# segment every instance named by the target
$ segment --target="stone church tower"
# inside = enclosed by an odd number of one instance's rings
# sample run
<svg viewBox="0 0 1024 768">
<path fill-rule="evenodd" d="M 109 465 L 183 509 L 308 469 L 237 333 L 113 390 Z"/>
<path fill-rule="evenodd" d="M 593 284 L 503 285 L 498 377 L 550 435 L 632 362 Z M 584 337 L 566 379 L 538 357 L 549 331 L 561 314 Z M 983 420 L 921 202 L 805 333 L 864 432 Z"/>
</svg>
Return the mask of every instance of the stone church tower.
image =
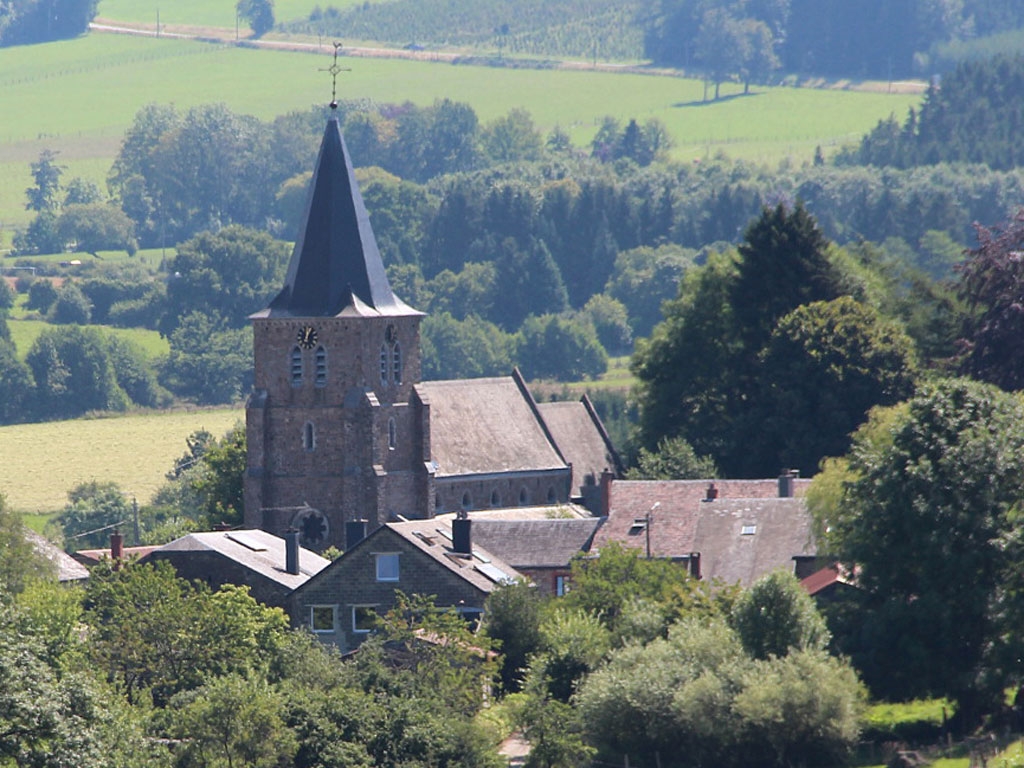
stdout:
<svg viewBox="0 0 1024 768">
<path fill-rule="evenodd" d="M 318 549 L 331 545 L 345 547 L 345 523 L 365 519 L 371 530 L 395 515 L 417 518 L 432 516 L 434 493 L 430 459 L 429 408 L 418 402 L 414 387 L 420 377 L 419 327 L 423 314 L 407 306 L 392 293 L 335 113 L 328 121 L 311 183 L 308 203 L 283 288 L 265 309 L 251 316 L 254 331 L 255 387 L 246 408 L 247 466 L 245 481 L 245 525 L 281 535 L 289 528 L 298 528 L 304 545 Z"/>
</svg>

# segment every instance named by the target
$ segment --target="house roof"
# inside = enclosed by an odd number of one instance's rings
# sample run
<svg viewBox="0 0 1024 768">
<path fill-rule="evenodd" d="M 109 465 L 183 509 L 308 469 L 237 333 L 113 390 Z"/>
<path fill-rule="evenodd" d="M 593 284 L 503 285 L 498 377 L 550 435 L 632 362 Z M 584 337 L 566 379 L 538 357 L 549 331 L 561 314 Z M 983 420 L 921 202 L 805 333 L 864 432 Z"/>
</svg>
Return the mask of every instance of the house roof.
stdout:
<svg viewBox="0 0 1024 768">
<path fill-rule="evenodd" d="M 567 466 L 552 443 L 528 393 L 513 377 L 420 382 L 415 388 L 419 398 L 430 406 L 431 450 L 437 477 L 554 469 L 563 469 Z"/>
<path fill-rule="evenodd" d="M 800 584 L 809 595 L 816 596 L 831 587 L 838 585 L 848 586 L 854 584 L 853 579 L 838 563 L 834 563 L 815 572 L 801 580 Z"/>
<path fill-rule="evenodd" d="M 289 574 L 286 570 L 286 551 L 285 540 L 261 530 L 240 530 L 190 533 L 155 550 L 155 554 L 168 553 L 215 552 L 289 589 L 295 589 L 332 562 L 303 547 L 299 549 L 299 574 Z"/>
<path fill-rule="evenodd" d="M 707 502 L 701 507 L 697 522 L 694 549 L 701 557 L 700 569 L 703 577 L 747 586 L 775 570 L 784 569 L 792 573 L 794 556 L 815 556 L 816 549 L 811 522 L 804 500 L 800 498 L 776 498 L 772 499 L 729 499 Z"/>
<path fill-rule="evenodd" d="M 399 536 L 440 566 L 454 573 L 483 592 L 489 593 L 502 584 L 522 578 L 521 574 L 505 561 L 474 541 L 471 547 L 472 555 L 468 556 L 456 554 L 452 546 L 452 521 L 448 519 L 433 519 L 399 523 L 387 523 L 364 542 L 386 529 Z M 471 533 L 477 534 L 474 526 Z"/>
<path fill-rule="evenodd" d="M 36 552 L 51 561 L 56 567 L 58 581 L 63 583 L 88 579 L 90 574 L 87 568 L 44 537 L 36 532 L 26 528 L 25 533 L 26 538 Z"/>
<path fill-rule="evenodd" d="M 472 531 L 473 540 L 490 552 L 497 555 L 517 568 L 543 568 L 566 567 L 575 555 L 589 550 L 594 534 L 601 522 L 598 518 L 580 519 L 496 520 L 474 519 Z"/>
<path fill-rule="evenodd" d="M 77 561 L 87 566 L 96 564 L 102 559 L 111 557 L 111 552 L 110 547 L 106 548 L 79 550 L 70 555 Z M 134 557 L 141 560 L 160 547 L 153 545 L 129 547 L 124 547 L 122 551 L 122 557 L 126 559 Z"/>
<path fill-rule="evenodd" d="M 602 471 L 610 468 L 617 476 L 622 474 L 621 462 L 604 428 L 588 400 L 585 396 L 582 400 L 540 403 L 537 406 L 562 456 L 572 467 L 572 488 L 578 488 L 587 483 L 598 484 Z"/>
<path fill-rule="evenodd" d="M 756 480 L 614 481 L 610 487 L 609 515 L 595 535 L 592 549 L 598 550 L 612 542 L 646 551 L 648 539 L 647 514 L 652 513 L 649 535 L 651 556 L 680 559 L 700 553 L 700 572 L 704 578 L 747 585 L 776 568 L 793 569 L 793 557 L 816 555 L 809 516 L 802 495 L 810 481 L 796 480 L 796 498 L 778 498 L 779 487 L 776 479 Z M 717 494 L 716 500 L 707 500 L 709 487 L 713 484 Z M 744 532 L 745 526 L 753 526 L 753 530 Z"/>
<path fill-rule="evenodd" d="M 420 314 L 393 295 L 355 176 L 352 163 L 342 135 L 338 118 L 333 113 L 326 127 L 312 179 L 304 215 L 283 288 L 266 309 L 254 314 L 252 318 L 267 317 L 395 316 Z"/>
</svg>

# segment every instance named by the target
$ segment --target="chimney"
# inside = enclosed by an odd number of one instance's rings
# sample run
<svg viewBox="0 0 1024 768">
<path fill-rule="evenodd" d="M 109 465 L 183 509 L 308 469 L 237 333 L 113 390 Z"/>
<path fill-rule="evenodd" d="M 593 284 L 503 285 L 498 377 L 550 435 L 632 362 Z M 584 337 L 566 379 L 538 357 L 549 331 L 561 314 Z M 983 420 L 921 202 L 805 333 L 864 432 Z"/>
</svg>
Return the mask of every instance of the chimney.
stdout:
<svg viewBox="0 0 1024 768">
<path fill-rule="evenodd" d="M 701 556 L 699 552 L 690 552 L 688 560 L 688 568 L 690 576 L 696 579 L 701 579 Z"/>
<path fill-rule="evenodd" d="M 364 519 L 359 519 L 345 522 L 345 550 L 347 551 L 351 549 L 365 538 L 367 534 L 367 527 L 368 521 Z"/>
<path fill-rule="evenodd" d="M 112 560 L 118 561 L 123 560 L 124 556 L 123 535 L 116 529 L 110 534 L 110 555 Z"/>
<path fill-rule="evenodd" d="M 452 546 L 455 553 L 466 555 L 472 555 L 471 526 L 472 522 L 468 517 L 467 513 L 463 511 L 452 521 Z"/>
<path fill-rule="evenodd" d="M 600 516 L 607 518 L 610 514 L 612 484 L 614 477 L 614 473 L 606 467 L 602 472 L 600 478 Z"/>
<path fill-rule="evenodd" d="M 784 469 L 781 473 L 778 479 L 778 496 L 781 498 L 792 498 L 795 494 L 795 481 L 799 476 L 799 470 L 788 469 Z"/>
<path fill-rule="evenodd" d="M 707 486 L 705 501 L 713 501 L 717 499 L 719 494 L 719 490 L 713 481 Z"/>
<path fill-rule="evenodd" d="M 299 562 L 299 530 L 290 527 L 284 534 L 285 550 L 285 572 L 292 575 L 297 575 L 300 573 Z"/>
</svg>

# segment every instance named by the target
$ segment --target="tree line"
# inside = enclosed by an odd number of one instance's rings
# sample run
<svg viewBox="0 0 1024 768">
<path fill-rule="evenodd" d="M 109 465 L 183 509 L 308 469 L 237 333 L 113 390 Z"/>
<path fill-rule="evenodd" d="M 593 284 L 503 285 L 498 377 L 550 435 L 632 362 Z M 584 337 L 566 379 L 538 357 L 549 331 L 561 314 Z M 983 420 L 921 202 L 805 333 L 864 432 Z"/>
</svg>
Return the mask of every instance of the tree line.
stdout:
<svg viewBox="0 0 1024 768">
<path fill-rule="evenodd" d="M 10 0 L 0 5 L 0 46 L 30 44 L 74 37 L 87 31 L 89 24 L 96 15 L 99 0 Z"/>
</svg>

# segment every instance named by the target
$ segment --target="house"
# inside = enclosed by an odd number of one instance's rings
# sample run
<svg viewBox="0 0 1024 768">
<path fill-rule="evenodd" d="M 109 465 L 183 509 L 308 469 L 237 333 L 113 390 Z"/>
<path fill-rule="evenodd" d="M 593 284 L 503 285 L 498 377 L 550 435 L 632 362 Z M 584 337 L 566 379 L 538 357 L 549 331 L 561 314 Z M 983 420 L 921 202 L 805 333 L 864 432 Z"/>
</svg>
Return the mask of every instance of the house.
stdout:
<svg viewBox="0 0 1024 768">
<path fill-rule="evenodd" d="M 583 518 L 503 520 L 493 519 L 474 519 L 473 539 L 488 551 L 500 557 L 533 583 L 542 595 L 563 595 L 569 589 L 572 559 L 579 555 L 590 551 L 595 534 L 601 523 L 599 518 Z"/>
<path fill-rule="evenodd" d="M 359 189 L 336 113 L 328 121 L 311 182 L 306 210 L 282 289 L 266 308 L 252 315 L 256 382 L 246 408 L 247 464 L 244 482 L 245 525 L 279 535 L 294 527 L 306 548 L 346 547 L 345 524 L 364 519 L 373 528 L 398 519 L 431 519 L 438 513 L 567 503 L 575 499 L 597 503 L 597 477 L 607 469 L 617 474 L 622 467 L 590 402 L 538 406 L 519 374 L 491 379 L 420 382 L 420 327 L 424 314 L 405 304 L 391 289 Z"/>
<path fill-rule="evenodd" d="M 58 582 L 62 584 L 70 584 L 84 581 L 89 578 L 89 572 L 87 568 L 41 535 L 25 527 L 24 536 L 35 552 L 53 563 L 55 569 Z"/>
<path fill-rule="evenodd" d="M 247 585 L 253 598 L 269 607 L 284 607 L 289 594 L 329 565 L 330 561 L 309 550 L 300 547 L 295 532 L 282 539 L 260 530 L 231 530 L 190 533 L 153 550 L 147 557 L 148 562 L 168 562 L 180 577 L 190 581 L 200 581 L 215 589 L 225 584 Z"/>
<path fill-rule="evenodd" d="M 479 619 L 488 595 L 502 584 L 521 578 L 521 574 L 505 562 L 479 546 L 473 539 L 475 522 L 465 517 L 386 523 L 352 546 L 340 557 L 293 592 L 288 601 L 288 609 L 294 626 L 306 626 L 323 642 L 338 646 L 344 652 L 353 650 L 370 634 L 377 618 L 396 606 L 398 589 L 407 594 L 432 595 L 437 606 L 455 608 L 469 620 Z"/>
<path fill-rule="evenodd" d="M 643 551 L 649 557 L 667 558 L 681 562 L 696 577 L 746 586 L 774 570 L 785 569 L 801 579 L 821 567 L 811 519 L 802 496 L 810 482 L 787 472 L 777 479 L 755 480 L 623 481 L 605 477 L 602 496 L 606 517 L 594 537 L 592 551 L 599 552 L 601 547 L 614 542 Z"/>
<path fill-rule="evenodd" d="M 117 560 L 133 558 L 142 561 L 146 559 L 150 553 L 157 549 L 157 545 L 150 545 L 130 547 L 125 547 L 123 535 L 115 530 L 110 537 L 110 549 L 88 549 L 74 551 L 70 556 L 83 565 L 89 567 L 97 564 L 102 560 L 106 558 Z"/>
</svg>

